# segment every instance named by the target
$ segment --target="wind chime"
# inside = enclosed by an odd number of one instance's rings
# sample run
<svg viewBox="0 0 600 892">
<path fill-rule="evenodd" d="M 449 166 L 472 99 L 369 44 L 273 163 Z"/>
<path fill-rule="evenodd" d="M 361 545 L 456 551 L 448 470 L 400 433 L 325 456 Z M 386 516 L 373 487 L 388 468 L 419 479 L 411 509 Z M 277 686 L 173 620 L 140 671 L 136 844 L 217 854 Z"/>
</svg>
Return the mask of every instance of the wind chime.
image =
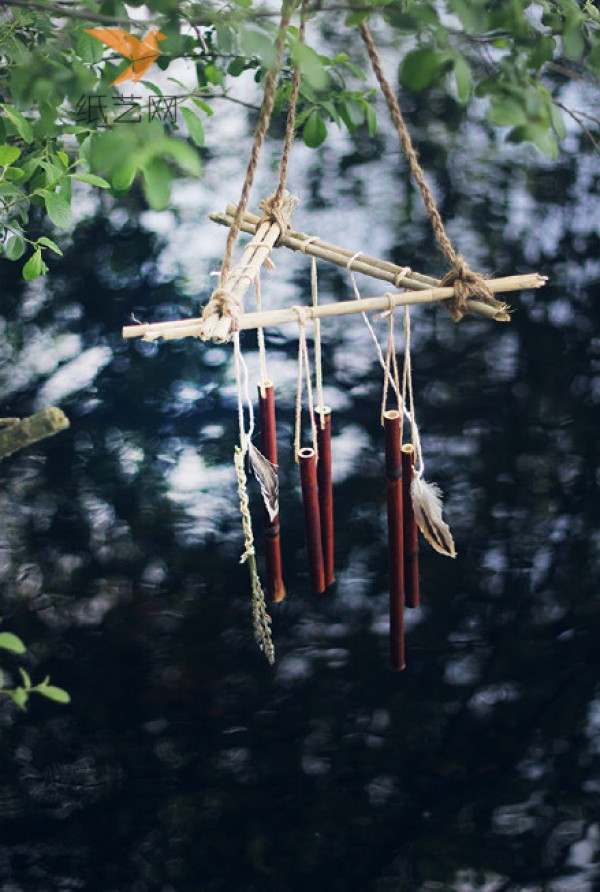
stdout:
<svg viewBox="0 0 600 892">
<path fill-rule="evenodd" d="M 321 368 L 320 320 L 335 316 L 361 313 L 374 343 L 383 372 L 381 419 L 384 431 L 388 534 L 390 607 L 390 662 L 395 669 L 405 668 L 404 609 L 420 605 L 417 527 L 436 551 L 453 558 L 456 553 L 451 533 L 443 518 L 439 487 L 425 481 L 423 458 L 413 396 L 410 335 L 410 305 L 443 300 L 455 321 L 472 312 L 500 322 L 509 322 L 508 306 L 495 298 L 494 294 L 543 286 L 547 278 L 534 274 L 488 279 L 473 271 L 452 246 L 425 178 L 392 88 L 384 76 L 379 56 L 366 22 L 359 25 L 361 35 L 412 174 L 420 190 L 438 243 L 452 269 L 441 281 L 409 269 L 328 243 L 315 236 L 291 230 L 290 221 L 299 201 L 285 190 L 301 71 L 295 67 L 276 193 L 261 202 L 262 217 L 247 212 L 247 204 L 262 145 L 269 125 L 288 26 L 292 18 L 293 4 L 284 3 L 276 43 L 276 61 L 265 77 L 264 95 L 239 203 L 227 206 L 224 214 L 211 214 L 211 220 L 230 227 L 218 284 L 199 318 L 128 326 L 123 329 L 124 338 L 173 339 L 190 336 L 219 343 L 233 342 L 240 438 L 234 456 L 245 548 L 241 559 L 249 565 L 255 638 L 271 664 L 274 660 L 271 623 L 258 571 L 247 489 L 245 462 L 247 457 L 263 494 L 266 578 L 269 597 L 275 602 L 285 599 L 280 543 L 274 383 L 268 378 L 264 334 L 264 327 L 295 322 L 299 331 L 295 437 L 295 456 L 299 466 L 306 535 L 310 588 L 317 595 L 334 583 L 333 510 L 331 467 L 331 410 L 324 405 Z M 281 246 L 311 255 L 311 305 L 264 311 L 262 307 L 260 272 L 263 265 L 269 266 L 272 249 Z M 327 305 L 318 303 L 316 259 L 347 268 L 355 298 Z M 261 449 L 253 445 L 254 413 L 247 368 L 240 345 L 240 331 L 257 328 L 260 364 L 258 395 Z M 375 297 L 361 297 L 354 274 L 358 272 L 392 285 L 394 290 Z M 404 360 L 401 375 L 396 352 L 395 317 L 397 307 L 404 307 Z M 388 321 L 387 347 L 384 352 L 367 314 L 378 310 Z M 314 406 L 306 331 L 307 323 L 313 322 L 317 401 Z M 304 388 L 310 422 L 311 446 L 301 446 L 301 426 Z M 238 263 L 232 268 L 233 249 L 241 231 L 252 235 Z M 251 285 L 256 290 L 256 312 L 245 312 L 244 297 Z M 303 4 L 298 38 L 304 41 L 305 9 Z M 389 394 L 394 393 L 396 408 L 387 409 Z M 409 442 L 402 442 L 405 425 L 409 433 Z"/>
</svg>

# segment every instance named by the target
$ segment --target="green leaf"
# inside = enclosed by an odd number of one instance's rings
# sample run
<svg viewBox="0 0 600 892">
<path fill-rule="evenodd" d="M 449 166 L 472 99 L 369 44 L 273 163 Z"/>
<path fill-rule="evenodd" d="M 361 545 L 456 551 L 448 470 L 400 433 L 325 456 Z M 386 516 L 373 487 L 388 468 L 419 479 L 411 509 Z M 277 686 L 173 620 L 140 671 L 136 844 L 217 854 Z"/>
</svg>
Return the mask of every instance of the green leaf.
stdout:
<svg viewBox="0 0 600 892">
<path fill-rule="evenodd" d="M 19 654 L 22 654 L 26 652 L 26 647 L 20 638 L 12 633 L 6 632 L 0 632 L 0 648 Z"/>
<path fill-rule="evenodd" d="M 377 115 L 374 107 L 370 103 L 365 102 L 365 110 L 369 135 L 372 139 L 375 137 L 377 130 Z"/>
<path fill-rule="evenodd" d="M 33 141 L 33 133 L 30 122 L 15 108 L 6 104 L 0 104 L 0 108 L 2 108 L 22 139 L 29 144 Z"/>
<path fill-rule="evenodd" d="M 71 698 L 67 691 L 54 685 L 44 684 L 36 688 L 36 692 L 55 702 L 63 704 L 67 704 L 71 702 Z"/>
<path fill-rule="evenodd" d="M 192 102 L 199 108 L 204 111 L 207 116 L 210 117 L 215 113 L 211 106 L 196 97 L 192 97 Z"/>
<path fill-rule="evenodd" d="M 552 134 L 548 128 L 534 124 L 528 124 L 521 127 L 516 127 L 509 132 L 507 139 L 512 142 L 533 142 L 543 155 L 554 158 L 558 157 L 558 146 Z"/>
<path fill-rule="evenodd" d="M 564 52 L 567 57 L 573 60 L 579 60 L 583 55 L 585 48 L 585 39 L 577 22 L 566 26 L 562 34 L 562 43 Z"/>
<path fill-rule="evenodd" d="M 352 132 L 364 123 L 366 114 L 364 104 L 360 101 L 349 98 L 345 101 L 339 102 L 338 106 L 340 115 L 348 130 Z"/>
<path fill-rule="evenodd" d="M 327 127 L 321 115 L 317 110 L 313 110 L 310 114 L 303 128 L 303 139 L 305 144 L 311 148 L 316 148 L 324 142 L 327 136 Z"/>
<path fill-rule="evenodd" d="M 36 250 L 25 264 L 22 271 L 23 277 L 28 281 L 34 281 L 43 271 L 44 264 L 42 259 L 41 248 L 36 249 Z"/>
<path fill-rule="evenodd" d="M 486 30 L 487 22 L 487 16 L 486 11 L 483 5 L 465 0 L 451 0 L 450 5 L 451 9 L 457 16 L 466 30 L 475 33 L 480 33 Z"/>
<path fill-rule="evenodd" d="M 59 228 L 64 229 L 68 229 L 72 222 L 72 213 L 69 204 L 61 196 L 44 189 L 43 194 L 46 210 L 52 222 Z"/>
<path fill-rule="evenodd" d="M 188 130 L 189 135 L 192 140 L 197 146 L 202 147 L 204 146 L 204 128 L 199 118 L 191 109 L 183 107 L 181 110 Z"/>
<path fill-rule="evenodd" d="M 0 165 L 7 167 L 20 157 L 22 151 L 17 147 L 4 144 L 0 146 Z"/>
<path fill-rule="evenodd" d="M 149 206 L 154 210 L 163 210 L 168 206 L 170 195 L 172 176 L 172 172 L 166 163 L 159 158 L 153 158 L 142 167 L 144 193 Z"/>
<path fill-rule="evenodd" d="M 175 138 L 165 138 L 158 142 L 156 154 L 172 158 L 183 171 L 185 173 L 191 176 L 198 176 L 202 168 L 199 156 L 196 150 L 186 142 Z"/>
<path fill-rule="evenodd" d="M 63 256 L 63 252 L 54 241 L 44 235 L 37 240 L 38 244 L 51 249 L 52 251 L 60 256 Z"/>
<path fill-rule="evenodd" d="M 23 687 L 19 687 L 12 691 L 8 692 L 10 697 L 13 701 L 20 709 L 24 710 L 28 700 L 28 693 Z"/>
<path fill-rule="evenodd" d="M 399 72 L 400 82 L 406 87 L 415 91 L 420 91 L 430 86 L 440 73 L 447 65 L 449 60 L 447 53 L 441 53 L 429 48 L 423 48 L 410 51 L 401 64 Z"/>
<path fill-rule="evenodd" d="M 27 690 L 31 688 L 31 679 L 29 675 L 23 667 L 19 667 L 19 672 L 23 681 L 24 686 Z"/>
<path fill-rule="evenodd" d="M 243 50 L 248 56 L 256 56 L 264 68 L 271 68 L 274 64 L 276 60 L 276 55 L 275 44 L 271 36 L 263 30 L 251 25 L 242 28 L 240 35 L 240 43 Z"/>
<path fill-rule="evenodd" d="M 10 260 L 14 261 L 19 259 L 23 254 L 25 250 L 25 242 L 19 235 L 12 235 L 7 241 L 4 250 L 5 256 Z"/>
<path fill-rule="evenodd" d="M 110 188 L 110 183 L 98 175 L 86 173 L 78 173 L 72 175 L 72 178 L 103 189 L 107 189 Z"/>
<path fill-rule="evenodd" d="M 526 124 L 527 120 L 527 116 L 524 107 L 514 99 L 507 97 L 494 97 L 490 108 L 487 114 L 488 120 L 493 124 L 501 126 L 517 126 Z"/>
<path fill-rule="evenodd" d="M 5 169 L 4 175 L 5 179 L 15 183 L 19 183 L 24 180 L 24 173 L 23 169 L 16 167 L 9 167 Z"/>
<path fill-rule="evenodd" d="M 330 76 L 324 67 L 323 62 L 319 54 L 305 44 L 297 40 L 292 46 L 291 54 L 294 61 L 300 70 L 302 77 L 306 79 L 313 89 L 320 91 L 326 89 L 330 81 Z"/>
<path fill-rule="evenodd" d="M 550 107 L 551 118 L 554 131 L 559 139 L 565 139 L 567 132 L 562 111 L 553 103 Z"/>
<path fill-rule="evenodd" d="M 132 156 L 123 161 L 120 166 L 116 168 L 112 174 L 111 180 L 113 188 L 119 191 L 127 191 L 131 186 L 135 178 L 138 168 L 138 164 L 136 158 Z"/>
<path fill-rule="evenodd" d="M 470 67 L 464 56 L 456 56 L 455 61 L 454 70 L 456 85 L 458 99 L 462 104 L 466 104 L 470 97 L 472 89 L 472 83 Z"/>
</svg>

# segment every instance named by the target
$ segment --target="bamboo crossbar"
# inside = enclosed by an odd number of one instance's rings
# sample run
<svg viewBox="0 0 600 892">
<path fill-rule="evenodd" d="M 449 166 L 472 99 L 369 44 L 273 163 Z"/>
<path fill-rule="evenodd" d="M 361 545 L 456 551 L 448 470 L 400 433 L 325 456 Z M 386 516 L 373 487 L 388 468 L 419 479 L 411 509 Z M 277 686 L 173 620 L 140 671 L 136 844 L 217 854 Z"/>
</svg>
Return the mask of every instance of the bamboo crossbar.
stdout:
<svg viewBox="0 0 600 892">
<path fill-rule="evenodd" d="M 389 293 L 385 295 L 299 308 L 288 308 L 259 312 L 244 313 L 238 319 L 238 330 L 248 330 L 298 322 L 301 312 L 303 319 L 327 318 L 366 312 L 384 311 L 392 307 L 420 304 L 446 300 L 454 297 L 454 288 L 450 286 L 433 288 L 418 292 Z M 150 341 L 160 338 L 167 339 L 202 336 L 205 322 L 199 317 L 156 323 L 141 323 L 123 327 L 122 334 L 124 338 L 140 337 Z M 485 280 L 493 293 L 500 293 L 539 288 L 545 284 L 547 277 L 534 273 Z M 510 317 L 506 310 L 494 308 L 480 301 L 470 300 L 468 306 L 470 311 L 498 321 L 509 321 Z"/>
<path fill-rule="evenodd" d="M 292 250 L 302 252 L 342 267 L 347 268 L 350 262 L 352 271 L 400 286 L 413 290 L 424 290 L 440 285 L 440 280 L 411 270 L 405 274 L 405 268 L 390 262 L 385 261 L 332 244 L 299 231 L 288 230 L 279 240 L 280 244 Z M 254 235 L 261 218 L 249 212 L 244 212 L 241 224 L 242 231 Z M 235 209 L 234 205 L 228 205 L 225 213 L 213 213 L 208 216 L 212 221 L 225 226 L 231 226 Z"/>
</svg>

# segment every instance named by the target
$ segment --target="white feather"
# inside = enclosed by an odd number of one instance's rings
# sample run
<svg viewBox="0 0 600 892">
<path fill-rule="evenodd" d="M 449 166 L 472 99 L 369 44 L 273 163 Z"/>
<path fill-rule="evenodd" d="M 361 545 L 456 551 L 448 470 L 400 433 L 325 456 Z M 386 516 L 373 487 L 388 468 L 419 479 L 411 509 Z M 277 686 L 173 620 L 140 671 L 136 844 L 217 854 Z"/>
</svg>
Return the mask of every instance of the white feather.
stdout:
<svg viewBox="0 0 600 892">
<path fill-rule="evenodd" d="M 271 462 L 249 441 L 248 448 L 248 453 L 250 462 L 253 472 L 259 483 L 264 503 L 270 519 L 272 522 L 279 512 L 278 497 L 278 483 L 277 466 Z"/>
<path fill-rule="evenodd" d="M 454 558 L 456 554 L 454 542 L 450 529 L 443 519 L 442 514 L 443 503 L 441 489 L 434 483 L 429 483 L 415 476 L 411 485 L 411 494 L 414 514 L 417 525 L 426 539 L 432 546 L 436 550 L 442 554 Z"/>
</svg>

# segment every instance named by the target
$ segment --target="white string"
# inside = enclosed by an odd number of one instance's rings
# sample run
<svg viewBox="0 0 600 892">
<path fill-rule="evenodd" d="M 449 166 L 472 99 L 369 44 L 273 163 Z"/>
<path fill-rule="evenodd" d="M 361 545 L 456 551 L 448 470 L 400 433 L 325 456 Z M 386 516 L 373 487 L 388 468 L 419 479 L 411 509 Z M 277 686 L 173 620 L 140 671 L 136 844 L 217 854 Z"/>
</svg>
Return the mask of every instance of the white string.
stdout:
<svg viewBox="0 0 600 892">
<path fill-rule="evenodd" d="M 389 370 L 380 344 L 376 333 L 366 313 L 362 312 L 361 314 L 374 343 L 380 365 L 388 383 L 397 395 L 402 410 L 403 416 L 409 419 L 411 426 L 411 431 L 415 453 L 415 475 L 420 478 L 423 474 L 425 465 L 423 459 L 419 431 L 416 420 L 412 395 L 412 372 L 410 360 L 410 318 L 407 306 L 405 309 L 405 338 L 407 335 L 405 358 L 405 366 L 403 372 L 403 380 L 406 373 L 409 386 L 410 411 L 406 406 L 405 393 L 401 393 Z M 361 297 L 351 265 L 362 252 L 357 252 L 348 261 L 347 266 L 354 293 L 356 299 L 360 301 Z"/>
<path fill-rule="evenodd" d="M 257 327 L 257 337 L 259 354 L 260 374 L 260 387 L 261 395 L 264 399 L 266 395 L 265 384 L 268 379 L 264 330 L 264 327 Z M 262 310 L 262 301 L 260 279 L 260 275 L 258 275 L 255 281 L 256 307 L 259 312 Z"/>
<path fill-rule="evenodd" d="M 317 398 L 317 410 L 319 413 L 321 430 L 325 428 L 325 417 L 323 411 L 324 402 L 323 397 L 323 381 L 322 368 L 320 319 L 314 316 L 314 341 L 315 371 Z M 318 307 L 318 287 L 316 257 L 311 257 L 311 287 L 312 303 L 313 307 Z"/>
<path fill-rule="evenodd" d="M 235 331 L 232 335 L 234 346 L 234 367 L 236 382 L 238 409 L 238 417 L 240 436 L 240 446 L 244 455 L 247 453 L 254 430 L 254 413 L 252 401 L 250 394 L 248 368 L 241 350 L 239 332 Z M 248 419 L 248 431 L 245 426 L 243 400 L 245 399 L 247 405 Z"/>
<path fill-rule="evenodd" d="M 415 451 L 415 477 L 420 478 L 423 476 L 425 467 L 423 457 L 419 431 L 416 421 L 412 380 L 411 345 L 411 332 L 409 307 L 406 305 L 404 317 L 405 347 L 405 355 L 403 372 L 402 391 L 402 398 L 404 406 L 406 407 L 406 396 L 408 391 L 409 411 L 409 416 L 412 444 Z"/>
<path fill-rule="evenodd" d="M 298 369 L 296 403 L 295 432 L 294 450 L 296 463 L 298 462 L 301 443 L 301 422 L 303 377 L 306 381 L 307 399 L 310 418 L 313 449 L 317 457 L 317 432 L 314 414 L 313 398 L 305 325 L 306 327 L 307 307 L 295 306 L 292 308 L 297 312 L 299 329 L 298 362 Z"/>
</svg>

